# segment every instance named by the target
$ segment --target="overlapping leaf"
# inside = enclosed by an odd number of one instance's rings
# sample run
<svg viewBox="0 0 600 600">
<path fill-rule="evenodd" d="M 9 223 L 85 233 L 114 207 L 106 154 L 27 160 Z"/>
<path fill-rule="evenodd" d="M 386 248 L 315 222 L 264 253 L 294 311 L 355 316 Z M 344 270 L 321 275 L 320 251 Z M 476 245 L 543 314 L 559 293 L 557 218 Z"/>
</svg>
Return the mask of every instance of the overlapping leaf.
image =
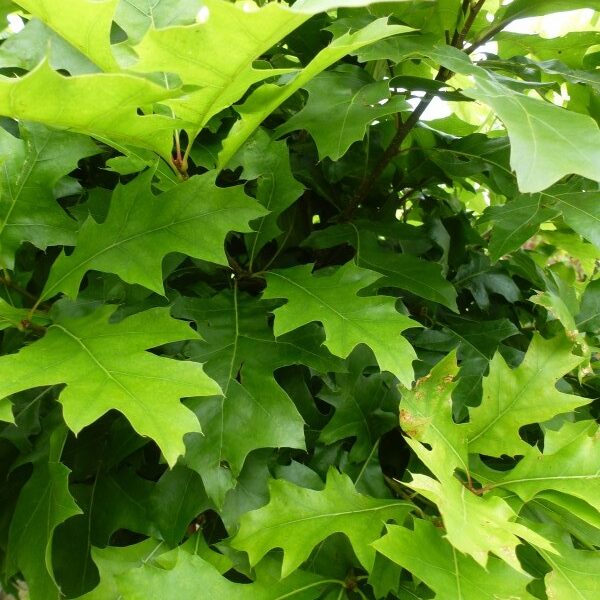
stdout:
<svg viewBox="0 0 600 600">
<path fill-rule="evenodd" d="M 98 151 L 96 145 L 88 138 L 67 132 L 55 131 L 36 124 L 22 124 L 20 129 L 22 138 L 16 138 L 7 131 L 0 128 L 0 151 L 3 156 L 0 188 L 0 267 L 13 269 L 16 250 L 22 242 L 27 241 L 42 249 L 50 245 L 73 244 L 76 238 L 77 223 L 60 206 L 55 198 L 55 187 L 59 180 L 76 168 L 79 160 Z"/>
<path fill-rule="evenodd" d="M 242 176 L 247 179 L 258 179 L 256 197 L 259 203 L 271 212 L 257 221 L 255 226 L 256 232 L 247 236 L 249 251 L 249 263 L 251 269 L 257 255 L 267 242 L 275 238 L 282 232 L 277 223 L 279 217 L 283 211 L 296 201 L 305 189 L 294 177 L 290 167 L 289 152 L 286 143 L 273 141 L 264 130 L 259 130 L 253 138 L 246 143 L 230 164 L 231 169 L 239 165 L 243 167 Z"/>
<path fill-rule="evenodd" d="M 558 431 L 547 431 L 545 437 L 545 448 L 543 453 L 536 448 L 531 448 L 515 468 L 504 474 L 494 484 L 515 492 L 525 501 L 531 500 L 539 493 L 546 490 L 553 490 L 582 499 L 600 512 L 600 453 L 598 449 L 600 438 L 597 424 L 592 421 L 581 421 L 574 423 L 567 423 Z"/>
<path fill-rule="evenodd" d="M 184 84 L 192 85 L 200 89 L 182 98 L 169 102 L 179 116 L 192 123 L 198 131 L 216 114 L 240 98 L 252 84 L 287 71 L 255 68 L 252 63 L 287 34 L 304 22 L 310 14 L 297 12 L 279 3 L 269 3 L 263 7 L 244 11 L 241 6 L 222 0 L 207 0 L 203 3 L 204 11 L 201 21 L 193 25 L 170 27 L 162 29 L 151 28 L 134 50 L 139 60 L 132 68 L 140 72 L 176 72 Z"/>
<path fill-rule="evenodd" d="M 494 225 L 489 247 L 492 260 L 496 261 L 504 255 L 516 250 L 537 232 L 541 224 L 550 220 L 557 215 L 556 211 L 543 205 L 544 198 L 542 194 L 523 195 L 502 206 L 492 207 L 486 211 L 482 222 L 493 221 Z"/>
<path fill-rule="evenodd" d="M 234 583 L 222 576 L 217 569 L 201 557 L 180 550 L 176 555 L 176 563 L 172 565 L 171 557 L 164 556 L 153 564 L 144 564 L 139 568 L 116 576 L 118 589 L 123 600 L 143 600 L 150 595 L 158 595 L 166 600 L 193 600 L 197 598 L 199 589 L 209 597 L 220 598 L 234 598 L 242 600 L 282 600 L 288 597 L 293 597 L 302 600 L 317 600 L 329 582 L 313 574 L 298 571 L 283 579 L 278 578 L 276 562 L 267 560 L 256 568 L 256 581 L 249 584 Z"/>
<path fill-rule="evenodd" d="M 195 334 L 185 323 L 172 319 L 166 309 L 152 309 L 129 317 L 115 324 L 108 322 L 115 308 L 106 305 L 89 314 L 79 315 L 63 303 L 64 310 L 56 314 L 52 324 L 42 339 L 14 354 L 0 357 L 0 395 L 3 405 L 7 403 L 6 397 L 22 390 L 48 385 L 68 384 L 59 396 L 66 422 L 73 431 L 78 432 L 111 409 L 120 410 L 140 434 L 149 436 L 156 441 L 171 465 L 184 450 L 183 437 L 186 433 L 200 431 L 200 426 L 194 414 L 179 402 L 182 397 L 213 395 L 220 392 L 218 385 L 205 375 L 200 365 L 192 362 L 180 362 L 149 354 L 146 350 L 166 343 L 193 338 Z"/>
<path fill-rule="evenodd" d="M 600 280 L 589 281 L 583 295 L 579 314 L 576 317 L 576 323 L 579 330 L 594 333 L 600 332 Z"/>
<path fill-rule="evenodd" d="M 45 61 L 21 78 L 0 78 L 0 114 L 21 120 L 32 121 L 48 125 L 58 129 L 65 129 L 86 134 L 117 148 L 129 145 L 153 150 L 166 159 L 170 158 L 173 132 L 181 123 L 174 118 L 156 114 L 138 114 L 138 110 L 173 96 L 174 92 L 143 78 L 123 73 L 105 73 L 65 77 L 52 70 Z M 39 102 L 40 98 L 45 98 L 45 102 Z"/>
<path fill-rule="evenodd" d="M 0 298 L 0 330 L 2 330 L 11 327 L 19 327 L 22 321 L 28 317 L 29 310 L 15 307 L 8 303 L 4 299 Z"/>
<path fill-rule="evenodd" d="M 569 174 L 578 174 L 596 181 L 600 178 L 600 129 L 594 119 L 587 115 L 567 110 L 547 101 L 540 100 L 514 90 L 488 71 L 471 63 L 465 54 L 449 46 L 432 47 L 428 44 L 417 41 L 392 50 L 384 46 L 361 56 L 361 60 L 387 57 L 393 54 L 395 60 L 408 58 L 416 54 L 428 57 L 454 72 L 471 77 L 475 87 L 468 87 L 462 93 L 489 106 L 504 123 L 511 143 L 511 167 L 515 171 L 520 191 L 526 193 L 541 192 Z"/>
<path fill-rule="evenodd" d="M 317 75 L 347 54 L 382 39 L 411 30 L 403 26 L 387 24 L 387 19 L 378 19 L 357 32 L 349 32 L 336 39 L 316 56 L 310 63 L 287 84 L 280 86 L 274 84 L 264 85 L 255 90 L 237 110 L 241 117 L 224 141 L 222 150 L 219 155 L 219 163 L 221 167 L 226 166 L 231 158 L 252 134 L 262 121 L 294 93 L 305 85 Z"/>
<path fill-rule="evenodd" d="M 531 580 L 530 576 L 516 571 L 499 559 L 491 559 L 485 569 L 471 558 L 460 553 L 447 542 L 432 523 L 420 519 L 414 521 L 414 529 L 410 530 L 406 528 L 390 525 L 386 535 L 374 543 L 375 549 L 425 582 L 436 593 L 435 600 L 496 600 L 499 593 L 516 600 L 533 600 L 534 596 L 530 595 L 526 589 Z"/>
<path fill-rule="evenodd" d="M 600 592 L 600 556 L 596 550 L 582 550 L 576 549 L 566 543 L 562 543 L 559 547 L 560 552 L 558 556 L 544 554 L 544 557 L 551 566 L 553 570 L 545 576 L 546 589 L 550 598 L 565 598 L 572 597 L 581 600 L 594 600 Z"/>
<path fill-rule="evenodd" d="M 263 215 L 267 212 L 246 196 L 240 187 L 222 189 L 215 186 L 213 173 L 195 177 L 169 191 L 157 196 L 151 192 L 152 171 L 147 171 L 130 183 L 115 190 L 106 222 L 98 224 L 90 216 L 80 230 L 75 251 L 69 255 L 62 254 L 54 265 L 42 297 L 50 297 L 61 291 L 75 298 L 81 281 L 87 271 L 93 269 L 117 274 L 126 282 L 140 284 L 158 293 L 163 293 L 162 258 L 170 252 L 183 252 L 191 256 L 221 264 L 227 264 L 223 245 L 226 234 L 231 228 L 248 232 L 247 221 Z M 198 235 L 199 227 L 203 229 L 203 235 Z"/>
<path fill-rule="evenodd" d="M 206 363 L 206 372 L 220 384 L 224 395 L 205 400 L 198 404 L 196 410 L 203 425 L 204 435 L 189 438 L 185 462 L 200 473 L 211 496 L 220 506 L 228 489 L 232 488 L 249 452 L 262 447 L 304 448 L 303 420 L 288 395 L 275 380 L 272 372 L 281 367 L 294 364 L 306 364 L 320 371 L 344 369 L 340 362 L 319 347 L 323 335 L 315 327 L 306 327 L 299 331 L 275 339 L 267 321 L 268 304 L 254 300 L 236 289 L 233 293 L 225 292 L 210 299 L 183 300 L 176 307 L 176 313 L 195 320 L 206 342 L 191 343 L 188 352 L 191 359 Z"/>
<path fill-rule="evenodd" d="M 523 570 L 515 549 L 523 540 L 551 552 L 553 547 L 550 542 L 526 526 L 517 522 L 517 514 L 502 497 L 493 494 L 482 496 L 467 488 L 469 482 L 461 482 L 454 475 L 449 465 L 443 461 L 442 456 L 434 451 L 428 451 L 415 441 L 409 440 L 409 444 L 416 454 L 435 475 L 437 479 L 421 474 L 414 474 L 409 486 L 437 506 L 443 519 L 448 541 L 461 552 L 469 555 L 484 568 L 487 564 L 489 553 L 493 553 L 517 570 Z"/>
<path fill-rule="evenodd" d="M 435 455 L 438 462 L 445 464 L 450 472 L 457 468 L 469 474 L 467 441 L 462 430 L 452 421 L 452 405 L 451 394 L 456 385 L 453 380 L 458 371 L 455 355 L 450 353 L 425 377 L 417 381 L 413 389 L 404 390 L 400 412 L 400 425 L 407 435 L 431 446 L 431 452 Z"/>
<path fill-rule="evenodd" d="M 119 0 L 103 0 L 99 1 L 81 0 L 19 0 L 18 4 L 31 14 L 37 17 L 86 56 L 101 69 L 105 71 L 113 71 L 119 68 L 111 52 L 110 37 L 113 16 Z"/>
<path fill-rule="evenodd" d="M 547 341 L 537 334 L 533 339 L 522 363 L 515 369 L 510 369 L 500 354 L 496 354 L 491 362 L 489 375 L 483 380 L 483 397 L 481 405 L 471 410 L 468 428 L 469 448 L 473 451 L 493 456 L 524 454 L 530 447 L 519 437 L 519 429 L 525 425 L 548 420 L 560 413 L 568 412 L 579 406 L 589 403 L 589 399 L 559 392 L 555 386 L 556 380 L 579 364 L 582 359 L 572 354 L 572 344 L 567 338 L 556 337 Z"/>
<path fill-rule="evenodd" d="M 31 600 L 81 596 L 87 600 L 214 597 L 268 600 L 358 597 L 472 599 L 597 598 L 600 544 L 597 352 L 600 308 L 597 266 L 600 119 L 597 32 L 573 31 L 562 37 L 498 31 L 516 19 L 598 4 L 560 0 L 512 2 L 313 0 L 280 3 L 183 0 L 0 0 L 0 16 L 23 9 L 0 28 L 1 199 L 0 204 L 0 397 L 0 472 L 0 567 L 3 589 L 26 585 Z M 590 10 L 560 17 L 560 30 L 594 28 Z M 452 116 L 430 120 L 440 101 L 449 101 Z M 60 291 L 78 299 L 77 305 L 57 298 Z M 498 56 L 492 55 L 487 40 L 498 41 Z"/>
<path fill-rule="evenodd" d="M 0 330 L 11 328 L 26 328 L 31 323 L 38 326 L 46 325 L 49 321 L 46 315 L 37 312 L 32 314 L 30 309 L 15 307 L 0 297 Z"/>
<path fill-rule="evenodd" d="M 575 231 L 600 248 L 600 192 L 595 191 L 576 192 L 560 188 L 552 191 L 551 200 L 557 200 L 555 207 L 560 210 L 566 223 Z"/>
<path fill-rule="evenodd" d="M 483 377 L 488 373 L 489 362 L 504 340 L 518 334 L 518 329 L 509 319 L 500 319 L 492 321 L 477 321 L 462 317 L 446 317 L 445 319 L 445 328 L 453 338 L 459 341 L 458 352 L 461 367 L 457 386 L 453 393 L 453 399 L 455 403 L 455 415 L 461 413 L 465 406 L 474 406 L 478 404 L 481 398 Z"/>
<path fill-rule="evenodd" d="M 379 278 L 377 274 L 349 263 L 330 273 L 312 273 L 311 265 L 299 266 L 285 270 L 268 272 L 265 298 L 285 298 L 288 302 L 282 307 L 275 309 L 274 331 L 277 337 L 312 321 L 319 321 L 323 323 L 326 333 L 325 345 L 335 355 L 345 357 L 359 344 L 363 343 L 371 347 L 382 370 L 387 370 L 396 375 L 405 385 L 409 385 L 413 378 L 412 361 L 415 357 L 414 351 L 408 342 L 400 335 L 402 331 L 418 324 L 396 311 L 394 299 L 382 296 L 372 297 L 361 297 L 356 294 L 373 283 Z"/>
<path fill-rule="evenodd" d="M 348 476 L 331 469 L 328 474 L 325 490 L 317 491 L 299 487 L 283 480 L 272 480 L 270 487 L 270 503 L 263 508 L 247 513 L 242 517 L 240 530 L 232 542 L 233 546 L 247 552 L 251 563 L 255 564 L 272 548 L 282 548 L 284 552 L 282 571 L 283 578 L 300 566 L 318 543 L 334 533 L 341 532 L 348 537 L 359 560 L 365 568 L 371 569 L 376 555 L 370 543 L 379 538 L 384 521 L 392 519 L 401 524 L 412 507 L 411 503 L 395 500 L 381 500 L 358 494 Z"/>
<path fill-rule="evenodd" d="M 397 287 L 410 292 L 422 298 L 436 302 L 457 312 L 456 299 L 456 291 L 453 285 L 442 276 L 442 270 L 441 266 L 433 262 L 423 260 L 410 254 L 385 251 L 383 246 L 378 241 L 374 232 L 360 231 L 353 227 L 355 233 L 356 255 L 356 261 L 359 266 L 381 273 L 384 277 L 376 284 L 382 287 Z"/>
<path fill-rule="evenodd" d="M 426 378 L 417 383 L 414 389 L 405 391 L 400 414 L 400 425 L 410 437 L 407 441 L 415 453 L 434 475 L 436 479 L 414 472 L 409 486 L 437 505 L 444 522 L 447 538 L 452 545 L 463 553 L 471 555 L 481 566 L 486 567 L 489 552 L 496 554 L 517 570 L 521 569 L 516 553 L 516 547 L 522 538 L 547 549 L 551 546 L 536 533 L 515 521 L 517 516 L 511 507 L 500 497 L 492 495 L 483 497 L 476 494 L 472 486 L 468 455 L 470 450 L 464 426 L 459 426 L 453 421 L 451 396 L 454 385 L 452 380 L 457 371 L 456 359 L 450 354 L 438 364 Z M 456 469 L 465 480 L 461 482 L 455 476 Z M 428 444 L 432 450 L 425 449 L 422 443 Z"/>
<path fill-rule="evenodd" d="M 424 52 L 448 68 L 460 73 L 473 76 L 475 87 L 464 90 L 465 95 L 488 105 L 504 123 L 511 143 L 511 166 L 516 173 L 520 191 L 531 193 L 543 191 L 566 175 L 578 174 L 596 181 L 600 178 L 600 129 L 590 116 L 570 111 L 548 102 L 537 99 L 513 90 L 484 69 L 472 65 L 459 53 L 447 47 Z"/>
<path fill-rule="evenodd" d="M 329 157 L 333 160 L 337 160 L 344 155 L 352 143 L 363 139 L 368 127 L 374 120 L 409 109 L 410 105 L 400 96 L 390 97 L 389 85 L 387 81 L 376 82 L 369 79 L 364 70 L 357 67 L 325 71 L 304 86 L 309 95 L 305 107 L 277 130 L 276 134 L 281 135 L 300 129 L 307 129 L 314 139 L 318 149 L 320 158 Z"/>
<path fill-rule="evenodd" d="M 525 192 L 538 192 L 545 189 L 566 175 L 575 173 L 597 181 L 600 177 L 600 130 L 594 120 L 588 116 L 571 112 L 551 104 L 514 92 L 490 78 L 478 77 L 476 81 L 476 88 L 464 91 L 466 95 L 484 102 L 492 108 L 506 125 L 511 142 L 511 166 L 516 171 L 520 191 Z"/>
</svg>

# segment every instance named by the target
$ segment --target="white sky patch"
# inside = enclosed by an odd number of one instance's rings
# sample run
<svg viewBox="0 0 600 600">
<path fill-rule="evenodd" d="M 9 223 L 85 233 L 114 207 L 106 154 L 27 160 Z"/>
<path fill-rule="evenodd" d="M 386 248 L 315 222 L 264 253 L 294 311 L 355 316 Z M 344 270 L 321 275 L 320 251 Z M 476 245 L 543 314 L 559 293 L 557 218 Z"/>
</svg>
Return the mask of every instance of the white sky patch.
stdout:
<svg viewBox="0 0 600 600">
<path fill-rule="evenodd" d="M 538 34 L 546 38 L 553 38 L 562 36 L 569 32 L 591 30 L 597 29 L 591 22 L 594 16 L 594 10 L 590 9 L 580 9 L 578 10 L 569 11 L 538 17 L 533 17 L 516 20 L 509 24 L 505 30 L 510 32 L 528 34 Z"/>
<path fill-rule="evenodd" d="M 259 10 L 260 8 L 256 3 L 250 0 L 248 0 L 242 3 L 242 10 L 247 13 L 255 12 Z"/>
<path fill-rule="evenodd" d="M 202 6 L 199 10 L 196 16 L 196 21 L 200 24 L 204 24 L 209 21 L 210 15 L 210 10 L 208 6 Z"/>
<path fill-rule="evenodd" d="M 14 13 L 7 14 L 8 26 L 9 30 L 13 33 L 18 33 L 25 27 L 24 22 L 18 14 Z"/>
<path fill-rule="evenodd" d="M 536 17 L 517 20 L 510 24 L 505 30 L 516 33 L 531 34 L 537 34 L 547 38 L 559 37 L 573 31 L 597 30 L 598 26 L 593 23 L 594 11 L 590 9 L 581 9 Z M 423 115 L 422 120 L 427 121 L 448 117 L 453 113 L 447 102 L 439 98 L 435 97 Z M 475 61 L 484 59 L 484 53 L 497 54 L 498 46 L 496 42 L 488 42 L 474 53 L 472 57 Z M 414 107 L 419 103 L 419 98 L 414 98 L 407 101 Z M 563 93 L 562 104 L 567 100 Z"/>
<path fill-rule="evenodd" d="M 424 112 L 421 118 L 424 122 L 447 117 L 451 115 L 452 111 L 449 104 L 445 101 L 436 96 L 432 100 L 428 107 Z M 414 109 L 419 104 L 420 100 L 419 98 L 412 98 L 407 101 Z"/>
</svg>

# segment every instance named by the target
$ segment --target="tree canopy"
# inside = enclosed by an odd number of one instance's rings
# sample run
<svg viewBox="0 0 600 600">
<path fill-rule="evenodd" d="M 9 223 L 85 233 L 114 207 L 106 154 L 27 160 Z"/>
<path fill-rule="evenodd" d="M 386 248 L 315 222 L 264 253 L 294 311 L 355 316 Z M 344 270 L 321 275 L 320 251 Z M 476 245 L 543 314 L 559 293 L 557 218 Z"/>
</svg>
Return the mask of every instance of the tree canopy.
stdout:
<svg viewBox="0 0 600 600">
<path fill-rule="evenodd" d="M 204 0 L 0 0 L 0 479 L 0 591 L 35 600 L 247 599 L 252 600 L 597 600 L 600 596 L 600 2 L 596 0 L 300 0 L 285 2 Z"/>
</svg>

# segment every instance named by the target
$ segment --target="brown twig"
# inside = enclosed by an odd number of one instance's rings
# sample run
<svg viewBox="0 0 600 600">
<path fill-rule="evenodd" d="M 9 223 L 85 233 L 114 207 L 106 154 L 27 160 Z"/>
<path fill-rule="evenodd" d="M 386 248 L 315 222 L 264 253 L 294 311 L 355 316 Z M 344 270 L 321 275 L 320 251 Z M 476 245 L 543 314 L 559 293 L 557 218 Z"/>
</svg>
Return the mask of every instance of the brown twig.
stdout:
<svg viewBox="0 0 600 600">
<path fill-rule="evenodd" d="M 427 94 L 422 98 L 406 121 L 399 124 L 395 135 L 370 174 L 362 183 L 342 214 L 340 220 L 343 221 L 351 219 L 355 211 L 371 190 L 392 160 L 398 153 L 402 144 L 416 125 L 433 100 L 435 96 Z M 479 0 L 474 4 L 470 4 L 468 0 L 464 0 L 462 8 L 465 13 L 470 5 L 462 29 L 456 31 L 451 45 L 459 49 L 463 49 L 466 38 L 478 14 L 483 7 L 485 0 Z M 446 82 L 452 75 L 452 71 L 442 66 L 439 70 L 434 80 L 440 82 Z"/>
<path fill-rule="evenodd" d="M 478 0 L 471 8 L 466 17 L 465 22 L 461 31 L 458 37 L 455 47 L 462 50 L 467 36 L 478 14 L 484 6 L 486 0 Z"/>
<path fill-rule="evenodd" d="M 463 0 L 461 8 L 461 14 L 466 18 L 467 18 L 469 11 L 470 4 L 470 0 Z M 458 28 L 456 28 L 452 39 L 449 45 L 456 47 L 458 47 L 458 42 L 460 34 L 462 30 Z"/>
<path fill-rule="evenodd" d="M 466 54 L 471 54 L 480 47 L 485 44 L 489 41 L 498 33 L 508 26 L 515 18 L 511 18 L 500 22 L 489 29 L 473 42 L 473 44 L 464 50 Z"/>
<path fill-rule="evenodd" d="M 415 108 L 407 120 L 400 124 L 394 137 L 373 169 L 368 178 L 363 181 L 351 202 L 350 202 L 342 215 L 342 221 L 350 219 L 360 203 L 368 194 L 374 185 L 393 158 L 398 154 L 401 145 L 427 108 L 431 100 L 423 98 Z"/>
</svg>

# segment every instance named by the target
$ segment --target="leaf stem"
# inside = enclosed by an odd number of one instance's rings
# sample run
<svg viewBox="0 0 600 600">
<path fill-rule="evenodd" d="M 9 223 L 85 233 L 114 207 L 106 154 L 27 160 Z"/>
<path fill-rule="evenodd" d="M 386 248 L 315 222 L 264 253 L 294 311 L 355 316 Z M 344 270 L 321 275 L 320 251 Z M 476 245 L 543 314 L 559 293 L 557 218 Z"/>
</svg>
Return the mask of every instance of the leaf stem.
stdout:
<svg viewBox="0 0 600 600">
<path fill-rule="evenodd" d="M 275 253 L 267 263 L 261 270 L 260 272 L 266 272 L 272 265 L 283 250 L 294 228 L 290 227 L 287 232 L 284 238 L 280 243 Z M 250 271 L 252 271 L 252 262 L 250 266 Z"/>
<path fill-rule="evenodd" d="M 5 271 L 3 276 L 0 277 L 0 284 L 6 287 L 14 290 L 23 296 L 34 302 L 37 302 L 37 297 L 27 290 L 23 288 L 17 284 L 10 278 L 9 274 Z"/>
<path fill-rule="evenodd" d="M 377 440 L 365 461 L 354 483 L 355 487 L 356 487 L 363 476 L 370 461 L 373 456 L 378 449 L 379 445 L 379 440 Z"/>
<path fill-rule="evenodd" d="M 330 579 L 326 580 L 323 580 L 308 584 L 302 587 L 277 597 L 275 600 L 283 600 L 310 589 L 316 587 L 333 584 L 339 585 L 344 589 L 345 582 L 337 579 Z"/>
<path fill-rule="evenodd" d="M 368 600 L 368 597 L 357 587 L 352 590 L 353 592 L 358 594 L 361 598 L 363 600 Z"/>
<path fill-rule="evenodd" d="M 175 143 L 175 156 L 171 158 L 172 163 L 176 170 L 178 177 L 182 180 L 188 179 L 188 161 L 187 159 L 188 155 L 187 151 L 191 145 L 188 142 L 188 149 L 186 149 L 186 152 L 182 158 L 181 152 L 180 131 L 176 129 L 174 133 Z"/>
</svg>

